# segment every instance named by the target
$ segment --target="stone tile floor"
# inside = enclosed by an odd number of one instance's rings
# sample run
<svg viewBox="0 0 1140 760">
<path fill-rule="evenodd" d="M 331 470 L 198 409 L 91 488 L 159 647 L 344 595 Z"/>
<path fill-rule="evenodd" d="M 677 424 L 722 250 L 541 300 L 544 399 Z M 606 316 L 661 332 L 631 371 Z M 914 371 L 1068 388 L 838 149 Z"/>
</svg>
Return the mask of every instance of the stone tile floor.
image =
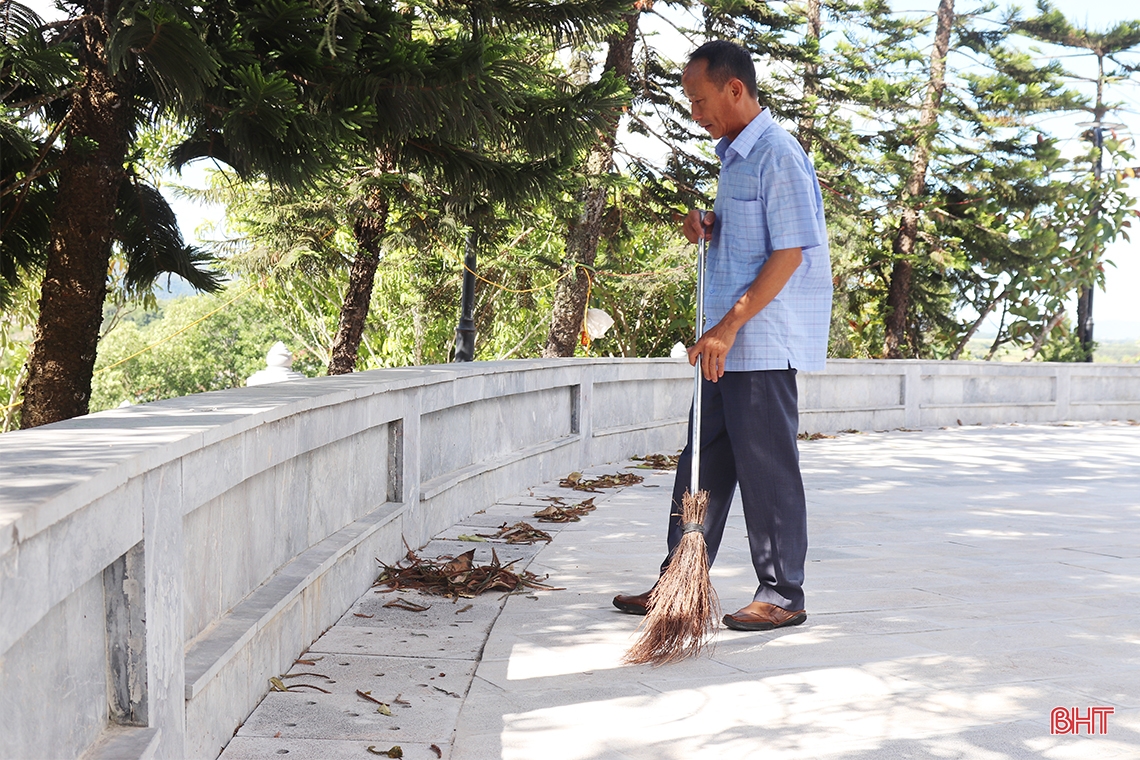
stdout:
<svg viewBox="0 0 1140 760">
<path fill-rule="evenodd" d="M 665 506 L 673 475 L 641 470 L 645 483 L 600 495 L 596 512 L 565 526 L 540 525 L 556 535 L 549 546 L 498 548 L 566 590 L 452 601 L 405 595 L 432 608 L 420 614 L 381 606 L 393 596 L 368 592 L 305 655 L 314 666 L 297 665 L 288 683 L 312 683 L 332 692 L 270 693 L 240 729 L 222 758 L 368 758 L 399 743 L 406 757 L 459 760 L 643 760 L 959 758 L 1140 759 L 1140 427 L 1117 422 L 848 434 L 800 444 L 810 517 L 806 625 L 766 634 L 721 631 L 710 656 L 660 668 L 623 666 L 620 661 L 640 622 L 611 608 L 612 594 L 648 589 L 661 556 Z M 457 536 L 530 517 L 545 496 L 587 496 L 545 483 L 495 505 L 445 532 L 419 553 L 428 557 L 477 547 L 477 561 L 489 556 L 489 545 L 456 542 Z M 738 510 L 729 524 L 713 576 L 728 612 L 748 602 L 755 584 Z M 1056 707 L 1112 707 L 1106 734 L 1052 735 L 1049 714 Z M 390 704 L 393 716 L 380 715 L 356 688 Z M 626 464 L 592 468 L 587 474 L 617 471 Z"/>
</svg>

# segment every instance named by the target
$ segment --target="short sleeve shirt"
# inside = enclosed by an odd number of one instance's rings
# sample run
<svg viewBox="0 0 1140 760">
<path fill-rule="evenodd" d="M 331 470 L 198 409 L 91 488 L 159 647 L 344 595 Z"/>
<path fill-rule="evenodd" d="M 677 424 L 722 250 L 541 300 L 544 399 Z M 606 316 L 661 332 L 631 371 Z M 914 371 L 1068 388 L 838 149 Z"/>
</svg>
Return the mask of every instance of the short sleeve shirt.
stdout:
<svg viewBox="0 0 1140 760">
<path fill-rule="evenodd" d="M 812 163 L 797 141 L 773 119 L 766 108 L 732 141 L 724 137 L 715 148 L 722 164 L 714 208 L 716 219 L 707 255 L 705 299 L 706 325 L 711 326 L 723 318 L 749 288 L 774 250 L 801 247 L 804 259 L 784 288 L 771 302 L 741 328 L 726 358 L 725 371 L 746 371 L 796 368 L 805 371 L 824 370 L 831 312 L 832 282 L 828 243 L 821 192 Z"/>
</svg>

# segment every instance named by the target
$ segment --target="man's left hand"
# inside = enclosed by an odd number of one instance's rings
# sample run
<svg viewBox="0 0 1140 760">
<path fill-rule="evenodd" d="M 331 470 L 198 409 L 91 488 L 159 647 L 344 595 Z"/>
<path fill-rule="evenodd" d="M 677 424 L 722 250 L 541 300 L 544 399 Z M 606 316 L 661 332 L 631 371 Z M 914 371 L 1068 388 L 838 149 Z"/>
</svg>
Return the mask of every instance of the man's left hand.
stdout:
<svg viewBox="0 0 1140 760">
<path fill-rule="evenodd" d="M 724 373 L 725 362 L 729 351 L 735 341 L 737 330 L 730 327 L 722 321 L 707 331 L 696 344 L 688 349 L 689 365 L 696 365 L 698 355 L 701 359 L 701 371 L 705 379 L 715 383 Z"/>
</svg>

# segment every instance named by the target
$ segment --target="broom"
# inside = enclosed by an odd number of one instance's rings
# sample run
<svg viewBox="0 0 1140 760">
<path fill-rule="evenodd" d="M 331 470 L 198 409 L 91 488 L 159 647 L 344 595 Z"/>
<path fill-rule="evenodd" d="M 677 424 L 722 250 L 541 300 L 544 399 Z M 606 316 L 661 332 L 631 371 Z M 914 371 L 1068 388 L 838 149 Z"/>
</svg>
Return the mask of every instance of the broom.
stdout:
<svg viewBox="0 0 1140 760">
<path fill-rule="evenodd" d="M 691 431 L 691 466 L 690 487 L 682 499 L 681 517 L 683 533 L 666 568 L 649 596 L 641 637 L 623 658 L 626 663 L 659 665 L 675 662 L 699 654 L 706 646 L 717 625 L 719 614 L 717 598 L 709 576 L 709 563 L 703 528 L 708 506 L 708 492 L 699 489 L 702 379 L 701 359 L 697 357 L 693 397 L 693 419 Z M 696 337 L 699 342 L 703 333 L 704 311 L 704 272 L 706 247 L 704 235 L 698 240 Z M 703 234 L 704 211 L 700 213 Z"/>
</svg>

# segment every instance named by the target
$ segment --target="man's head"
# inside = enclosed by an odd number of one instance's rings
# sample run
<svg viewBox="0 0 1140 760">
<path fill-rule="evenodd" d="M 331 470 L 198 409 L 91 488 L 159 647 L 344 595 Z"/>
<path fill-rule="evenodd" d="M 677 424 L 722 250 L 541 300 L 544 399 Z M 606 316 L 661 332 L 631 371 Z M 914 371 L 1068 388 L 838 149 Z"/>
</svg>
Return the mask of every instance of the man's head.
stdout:
<svg viewBox="0 0 1140 760">
<path fill-rule="evenodd" d="M 733 140 L 760 111 L 757 96 L 755 67 L 748 51 L 731 42 L 719 40 L 707 42 L 691 54 L 682 77 L 682 87 L 691 104 L 693 118 L 715 139 L 726 136 Z"/>
</svg>

